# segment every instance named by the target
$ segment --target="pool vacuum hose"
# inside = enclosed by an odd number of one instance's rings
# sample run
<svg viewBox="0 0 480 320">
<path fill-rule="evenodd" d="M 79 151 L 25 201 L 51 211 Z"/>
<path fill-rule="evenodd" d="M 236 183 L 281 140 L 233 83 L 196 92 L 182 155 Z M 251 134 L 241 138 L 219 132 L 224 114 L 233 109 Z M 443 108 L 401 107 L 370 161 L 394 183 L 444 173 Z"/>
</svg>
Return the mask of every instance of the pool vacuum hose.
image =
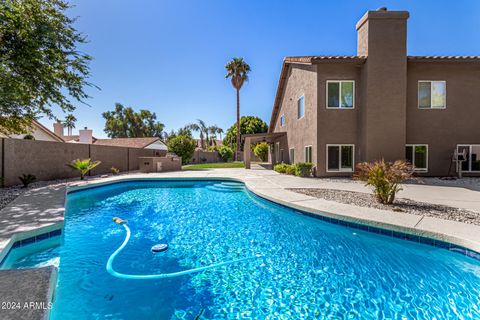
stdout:
<svg viewBox="0 0 480 320">
<path fill-rule="evenodd" d="M 106 267 L 107 272 L 114 276 L 118 278 L 136 280 L 145 280 L 156 279 L 171 278 L 194 273 L 203 271 L 231 264 L 255 259 L 261 257 L 260 253 L 252 257 L 247 257 L 239 259 L 231 260 L 218 263 L 207 266 L 171 273 L 156 274 L 144 275 L 124 274 L 118 272 L 113 269 L 113 262 L 115 258 L 124 248 L 127 244 L 129 240 L 131 235 L 131 231 L 127 225 L 127 221 L 116 217 L 112 219 L 116 223 L 123 226 L 126 231 L 126 235 L 124 240 L 122 244 L 112 253 L 107 262 Z"/>
</svg>

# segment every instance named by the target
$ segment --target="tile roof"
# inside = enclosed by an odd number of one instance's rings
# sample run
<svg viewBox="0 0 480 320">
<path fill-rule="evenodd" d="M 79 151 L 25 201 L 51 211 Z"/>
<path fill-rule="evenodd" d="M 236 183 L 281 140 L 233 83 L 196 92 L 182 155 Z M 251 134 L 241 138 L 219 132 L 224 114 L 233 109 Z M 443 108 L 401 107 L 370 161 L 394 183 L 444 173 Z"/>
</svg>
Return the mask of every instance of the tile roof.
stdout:
<svg viewBox="0 0 480 320">
<path fill-rule="evenodd" d="M 333 62 L 336 61 L 342 62 L 351 61 L 362 61 L 366 60 L 366 57 L 362 56 L 289 56 L 291 57 L 286 57 L 284 60 L 285 63 L 311 63 L 325 61 Z"/>
<path fill-rule="evenodd" d="M 159 141 L 161 142 L 160 138 L 156 137 L 143 137 L 141 138 L 124 138 L 102 139 L 98 139 L 93 143 L 96 145 L 117 146 L 121 147 L 140 148 L 144 148 L 153 143 Z"/>
<path fill-rule="evenodd" d="M 475 61 L 480 62 L 480 56 L 407 56 L 408 61 L 426 61 L 424 62 L 433 61 L 447 61 L 470 62 Z"/>
</svg>

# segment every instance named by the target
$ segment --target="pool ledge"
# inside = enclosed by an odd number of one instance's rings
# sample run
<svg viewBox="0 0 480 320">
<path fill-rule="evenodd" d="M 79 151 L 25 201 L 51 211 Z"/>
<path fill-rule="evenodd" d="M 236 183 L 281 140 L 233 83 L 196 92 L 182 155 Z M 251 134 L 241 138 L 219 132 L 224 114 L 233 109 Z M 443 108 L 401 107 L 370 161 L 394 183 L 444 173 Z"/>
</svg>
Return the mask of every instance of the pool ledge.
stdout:
<svg viewBox="0 0 480 320">
<path fill-rule="evenodd" d="M 361 207 L 320 199 L 286 190 L 290 186 L 283 186 L 272 180 L 265 174 L 258 174 L 254 172 L 241 169 L 234 170 L 214 170 L 206 172 L 177 172 L 146 174 L 134 174 L 126 176 L 113 176 L 106 178 L 75 183 L 69 185 L 68 192 L 124 181 L 145 180 L 206 180 L 217 179 L 244 182 L 248 190 L 261 197 L 288 207 L 317 215 L 351 223 L 380 228 L 449 243 L 480 253 L 480 226 L 442 219 L 399 212 L 394 212 L 372 208 Z M 303 178 L 307 181 L 311 179 Z"/>
</svg>

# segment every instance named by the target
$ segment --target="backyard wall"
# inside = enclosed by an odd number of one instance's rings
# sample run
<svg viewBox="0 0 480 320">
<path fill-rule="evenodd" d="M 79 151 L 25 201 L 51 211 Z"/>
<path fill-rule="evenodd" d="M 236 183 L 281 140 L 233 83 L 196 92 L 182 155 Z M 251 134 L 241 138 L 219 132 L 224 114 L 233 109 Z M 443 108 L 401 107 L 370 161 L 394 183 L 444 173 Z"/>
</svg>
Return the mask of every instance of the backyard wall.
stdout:
<svg viewBox="0 0 480 320">
<path fill-rule="evenodd" d="M 123 171 L 134 171 L 139 169 L 138 157 L 154 156 L 155 150 L 83 144 L 29 140 L 2 138 L 1 143 L 0 157 L 1 175 L 4 180 L 4 186 L 10 186 L 20 184 L 18 177 L 24 174 L 33 174 L 40 181 L 77 177 L 78 173 L 66 165 L 75 159 L 84 159 L 89 158 L 102 161 L 100 165 L 91 172 L 91 175 L 110 173 L 110 168 L 113 166 Z"/>
<path fill-rule="evenodd" d="M 201 150 L 199 149 L 200 150 L 195 150 L 191 162 L 190 160 L 190 164 L 214 163 L 224 162 L 217 151 L 210 152 Z M 261 159 L 254 154 L 252 150 L 251 152 L 250 159 L 254 162 L 261 162 Z M 241 152 L 239 161 L 243 161 L 243 152 Z"/>
</svg>

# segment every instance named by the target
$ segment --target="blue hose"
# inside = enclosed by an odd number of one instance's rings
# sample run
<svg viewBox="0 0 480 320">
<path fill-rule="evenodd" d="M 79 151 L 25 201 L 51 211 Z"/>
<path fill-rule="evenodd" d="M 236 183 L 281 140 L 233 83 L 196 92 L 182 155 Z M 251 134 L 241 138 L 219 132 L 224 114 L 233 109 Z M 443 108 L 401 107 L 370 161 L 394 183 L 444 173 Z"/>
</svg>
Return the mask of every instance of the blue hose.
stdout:
<svg viewBox="0 0 480 320">
<path fill-rule="evenodd" d="M 127 244 L 130 238 L 131 232 L 125 221 L 117 222 L 114 217 L 115 222 L 122 225 L 126 231 L 126 235 L 125 239 L 119 248 L 112 253 L 107 262 L 106 267 L 107 272 L 114 276 L 118 278 L 136 280 L 147 280 L 156 279 L 171 278 L 194 273 L 215 268 L 222 266 L 249 260 L 251 260 L 262 256 L 257 254 L 255 257 L 249 257 L 233 260 L 231 260 L 206 266 L 177 272 L 161 274 L 143 275 L 136 275 L 119 273 L 113 269 L 113 262 L 115 258 L 124 248 Z"/>
</svg>

